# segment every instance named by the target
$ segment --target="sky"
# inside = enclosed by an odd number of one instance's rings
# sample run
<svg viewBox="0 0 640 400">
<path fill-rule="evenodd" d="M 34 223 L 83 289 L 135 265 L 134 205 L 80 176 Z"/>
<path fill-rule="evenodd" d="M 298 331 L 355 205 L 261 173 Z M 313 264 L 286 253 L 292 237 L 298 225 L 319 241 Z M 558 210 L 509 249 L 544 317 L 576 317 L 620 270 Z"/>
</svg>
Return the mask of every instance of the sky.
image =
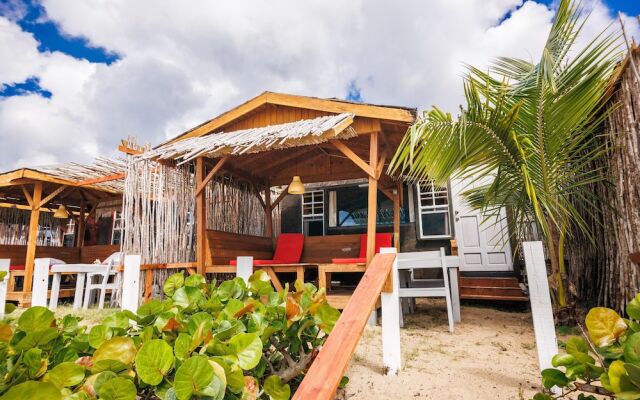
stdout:
<svg viewBox="0 0 640 400">
<path fill-rule="evenodd" d="M 336 0 L 251 0 L 216 2 L 205 0 L 172 1 L 168 0 L 0 0 L 0 171 L 63 162 L 89 162 L 97 155 L 116 156 L 119 140 L 132 136 L 140 143 L 158 144 L 267 90 L 294 94 L 338 98 L 427 109 L 435 105 L 454 114 L 463 100 L 462 79 L 465 64 L 484 67 L 497 56 L 519 57 L 531 62 L 538 60 L 551 23 L 557 0 L 532 1 L 512 0 L 351 0 L 347 2 Z M 578 44 L 584 44 L 622 14 L 629 34 L 640 41 L 640 0 L 583 0 L 585 6 L 591 13 Z"/>
</svg>

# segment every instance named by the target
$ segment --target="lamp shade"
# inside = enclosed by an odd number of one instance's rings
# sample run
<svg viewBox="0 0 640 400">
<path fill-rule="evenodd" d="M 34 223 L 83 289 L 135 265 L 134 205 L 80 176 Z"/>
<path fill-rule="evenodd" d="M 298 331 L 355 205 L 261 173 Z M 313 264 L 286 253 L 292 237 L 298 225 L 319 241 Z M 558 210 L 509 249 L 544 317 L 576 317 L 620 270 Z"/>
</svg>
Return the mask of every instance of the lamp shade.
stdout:
<svg viewBox="0 0 640 400">
<path fill-rule="evenodd" d="M 69 214 L 65 206 L 64 205 L 60 205 L 58 209 L 55 212 L 53 216 L 54 218 L 65 219 L 69 218 Z"/>
<path fill-rule="evenodd" d="M 295 175 L 297 176 L 294 176 L 291 182 L 288 187 L 288 193 L 291 194 L 295 195 L 304 194 L 305 192 L 305 188 L 299 176 Z"/>
</svg>

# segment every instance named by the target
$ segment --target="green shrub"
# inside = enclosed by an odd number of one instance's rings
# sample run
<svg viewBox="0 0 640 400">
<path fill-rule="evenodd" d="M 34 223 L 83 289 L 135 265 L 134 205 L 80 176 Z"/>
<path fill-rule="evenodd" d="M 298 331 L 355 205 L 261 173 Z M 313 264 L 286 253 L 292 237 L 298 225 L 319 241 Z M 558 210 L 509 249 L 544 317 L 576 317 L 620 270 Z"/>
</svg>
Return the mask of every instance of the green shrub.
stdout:
<svg viewBox="0 0 640 400">
<path fill-rule="evenodd" d="M 640 399 L 640 323 L 640 294 L 628 304 L 626 309 L 629 319 L 622 318 L 617 312 L 609 308 L 597 307 L 590 310 L 585 319 L 587 334 L 583 337 L 573 336 L 568 339 L 565 346 L 566 354 L 557 354 L 552 360 L 553 368 L 542 370 L 542 383 L 546 390 L 536 395 L 533 400 L 546 400 L 558 398 L 566 398 L 573 393 L 577 394 L 579 399 L 597 399 L 591 393 L 623 400 L 631 400 Z M 551 394 L 550 389 L 554 386 L 561 388 L 562 393 L 558 395 Z"/>
<path fill-rule="evenodd" d="M 288 286 L 281 292 L 274 291 L 267 275 L 259 270 L 250 279 L 248 284 L 239 278 L 217 284 L 207 283 L 201 275 L 184 276 L 181 272 L 170 276 L 164 284 L 165 301 L 152 300 L 140 307 L 136 313 L 124 311 L 109 315 L 99 324 L 89 328 L 79 325 L 79 318 L 69 315 L 57 320 L 51 311 L 43 307 L 32 307 L 21 314 L 17 321 L 8 319 L 0 323 L 0 400 L 14 400 L 30 398 L 65 399 L 104 399 L 108 400 L 159 399 L 289 399 L 338 318 L 339 312 L 327 304 L 324 290 L 318 290 L 311 284 L 296 283 L 294 292 L 289 292 Z"/>
</svg>

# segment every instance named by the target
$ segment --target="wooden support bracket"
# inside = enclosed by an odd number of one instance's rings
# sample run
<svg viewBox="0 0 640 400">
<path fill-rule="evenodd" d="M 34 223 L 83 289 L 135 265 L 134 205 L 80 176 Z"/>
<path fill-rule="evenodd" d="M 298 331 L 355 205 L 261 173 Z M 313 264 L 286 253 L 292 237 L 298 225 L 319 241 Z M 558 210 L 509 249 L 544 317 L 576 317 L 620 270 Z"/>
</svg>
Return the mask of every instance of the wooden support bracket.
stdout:
<svg viewBox="0 0 640 400">
<path fill-rule="evenodd" d="M 332 145 L 358 166 L 371 178 L 376 179 L 375 169 L 371 166 L 350 149 L 346 144 L 340 140 L 335 139 L 329 141 Z"/>
<path fill-rule="evenodd" d="M 62 185 L 46 197 L 40 202 L 39 207 L 42 207 L 50 201 L 56 196 L 63 192 L 67 187 L 67 186 Z"/>
<path fill-rule="evenodd" d="M 202 182 L 199 182 L 196 190 L 196 196 L 199 195 L 206 186 L 216 174 L 223 166 L 228 159 L 230 157 L 227 155 L 218 160 L 216 164 L 206 176 L 203 180 Z"/>
</svg>

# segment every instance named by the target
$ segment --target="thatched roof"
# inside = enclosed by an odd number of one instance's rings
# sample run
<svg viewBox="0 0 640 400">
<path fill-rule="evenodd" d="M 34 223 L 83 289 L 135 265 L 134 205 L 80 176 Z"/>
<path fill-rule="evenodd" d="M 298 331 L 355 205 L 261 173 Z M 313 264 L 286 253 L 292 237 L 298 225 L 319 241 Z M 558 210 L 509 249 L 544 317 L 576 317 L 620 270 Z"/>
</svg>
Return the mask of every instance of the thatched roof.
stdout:
<svg viewBox="0 0 640 400">
<path fill-rule="evenodd" d="M 99 157 L 91 164 L 68 163 L 36 167 L 29 167 L 6 172 L 0 174 L 0 186 L 10 186 L 17 180 L 40 181 L 46 183 L 54 183 L 71 186 L 84 187 L 95 190 L 116 193 L 121 193 L 123 190 L 123 180 L 127 167 L 125 159 L 112 159 L 103 157 Z"/>
<path fill-rule="evenodd" d="M 217 158 L 228 155 L 238 155 L 256 153 L 269 150 L 277 150 L 323 143 L 333 139 L 345 139 L 356 137 L 357 133 L 350 126 L 353 121 L 354 114 L 350 113 L 340 114 L 257 128 L 211 134 L 206 136 L 194 137 L 175 142 L 165 144 L 138 156 L 143 159 L 160 160 L 175 160 L 181 164 L 200 157 Z"/>
</svg>

